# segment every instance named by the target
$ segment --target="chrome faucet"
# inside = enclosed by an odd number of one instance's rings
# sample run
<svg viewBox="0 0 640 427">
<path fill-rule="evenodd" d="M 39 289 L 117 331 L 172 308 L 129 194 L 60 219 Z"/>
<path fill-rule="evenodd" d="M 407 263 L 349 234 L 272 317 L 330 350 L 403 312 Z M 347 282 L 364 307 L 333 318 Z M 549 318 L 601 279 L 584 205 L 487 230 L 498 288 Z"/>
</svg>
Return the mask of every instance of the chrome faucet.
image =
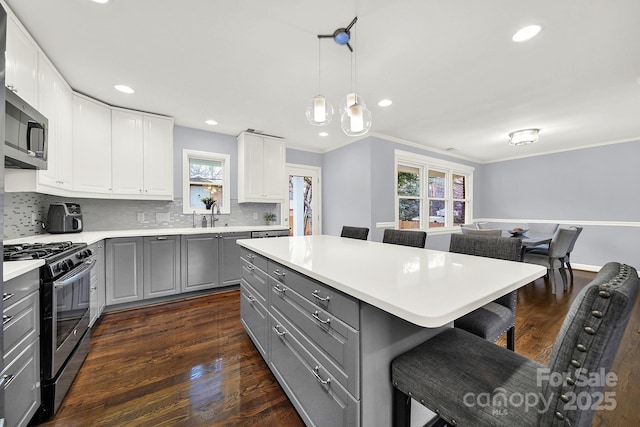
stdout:
<svg viewBox="0 0 640 427">
<path fill-rule="evenodd" d="M 219 207 L 215 207 L 218 208 L 214 210 L 214 209 L 212 206 L 211 213 L 211 226 L 212 228 L 215 227 L 215 222 L 219 221 L 219 218 L 216 218 L 215 215 L 220 215 L 220 211 Z"/>
</svg>

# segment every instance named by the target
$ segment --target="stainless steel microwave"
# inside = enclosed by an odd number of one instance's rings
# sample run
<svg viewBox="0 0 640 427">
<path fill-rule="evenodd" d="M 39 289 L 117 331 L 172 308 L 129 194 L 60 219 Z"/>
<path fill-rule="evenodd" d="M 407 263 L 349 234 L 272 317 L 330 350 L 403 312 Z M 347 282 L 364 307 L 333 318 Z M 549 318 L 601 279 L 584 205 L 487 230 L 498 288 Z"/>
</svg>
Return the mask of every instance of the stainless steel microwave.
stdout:
<svg viewBox="0 0 640 427">
<path fill-rule="evenodd" d="M 5 119 L 5 144 L 4 148 L 5 160 L 5 167 L 27 169 L 47 169 L 48 127 L 48 120 L 34 108 L 12 91 L 6 88 Z"/>
</svg>

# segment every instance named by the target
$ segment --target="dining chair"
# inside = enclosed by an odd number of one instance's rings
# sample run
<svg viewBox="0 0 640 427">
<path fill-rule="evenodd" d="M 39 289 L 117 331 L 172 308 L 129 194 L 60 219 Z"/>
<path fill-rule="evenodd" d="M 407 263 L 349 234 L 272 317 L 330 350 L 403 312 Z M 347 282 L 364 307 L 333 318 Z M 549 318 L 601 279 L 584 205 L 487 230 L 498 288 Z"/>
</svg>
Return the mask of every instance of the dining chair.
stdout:
<svg viewBox="0 0 640 427">
<path fill-rule="evenodd" d="M 475 224 L 477 229 L 491 229 L 494 227 L 488 222 L 476 222 Z"/>
<path fill-rule="evenodd" d="M 528 223 L 525 228 L 529 232 L 532 234 L 539 234 L 552 235 L 556 232 L 560 225 L 556 223 Z M 543 244 L 531 247 L 524 247 L 526 253 L 535 249 L 549 249 L 549 243 Z"/>
<path fill-rule="evenodd" d="M 467 235 L 474 235 L 485 236 L 500 237 L 502 234 L 502 230 L 498 229 L 476 229 L 461 227 L 461 230 L 462 234 Z"/>
<path fill-rule="evenodd" d="M 369 231 L 369 228 L 348 226 L 343 226 L 341 233 L 341 237 L 363 240 L 367 240 Z"/>
<path fill-rule="evenodd" d="M 426 241 L 426 232 L 422 231 L 401 230 L 385 229 L 382 242 L 392 244 L 415 247 L 424 248 Z"/>
<path fill-rule="evenodd" d="M 548 253 L 543 253 L 532 251 L 525 251 L 523 262 L 538 264 L 546 267 L 552 288 L 552 293 L 556 295 L 555 270 L 559 269 L 563 284 L 563 290 L 568 289 L 566 273 L 564 266 L 564 259 L 577 231 L 577 228 L 558 228 L 553 237 L 549 245 L 549 249 Z"/>
<path fill-rule="evenodd" d="M 638 294 L 639 281 L 637 271 L 632 267 L 611 261 L 605 265 L 590 283 L 583 288 L 573 302 L 557 336 L 548 366 L 500 347 L 458 328 L 450 328 L 395 358 L 391 365 L 393 393 L 393 426 L 409 426 L 412 398 L 441 417 L 429 425 L 448 425 L 524 427 L 560 426 L 591 427 L 595 405 L 576 404 L 572 397 L 594 399 L 603 394 L 606 378 L 616 354 Z"/>
<path fill-rule="evenodd" d="M 564 263 L 569 271 L 570 283 L 573 283 L 574 279 L 574 274 L 570 262 L 570 255 L 574 248 L 576 242 L 583 229 L 583 226 L 576 225 L 568 228 L 576 228 L 576 233 L 573 238 L 569 246 L 567 253 L 563 259 Z M 548 248 L 533 247 L 529 252 L 535 253 L 548 254 L 549 250 Z"/>
<path fill-rule="evenodd" d="M 517 295 L 517 289 L 455 320 L 454 327 L 462 329 L 495 343 L 506 331 L 507 335 L 507 348 L 515 352 L 515 322 Z M 477 235 L 451 234 L 449 252 L 451 252 L 513 261 L 519 260 L 521 242 L 520 238 L 481 236 Z"/>
</svg>

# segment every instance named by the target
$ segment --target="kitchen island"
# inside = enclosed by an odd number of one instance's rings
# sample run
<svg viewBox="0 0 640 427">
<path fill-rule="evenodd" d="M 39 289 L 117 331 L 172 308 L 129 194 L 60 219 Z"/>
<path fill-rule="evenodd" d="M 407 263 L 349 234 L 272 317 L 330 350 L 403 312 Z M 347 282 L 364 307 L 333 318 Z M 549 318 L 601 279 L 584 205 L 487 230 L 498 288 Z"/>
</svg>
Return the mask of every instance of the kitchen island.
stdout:
<svg viewBox="0 0 640 427">
<path fill-rule="evenodd" d="M 455 319 L 544 275 L 547 270 L 535 265 L 329 236 L 307 236 L 272 239 L 237 240 L 242 247 L 241 317 L 244 327 L 304 421 L 309 425 L 391 426 L 392 394 L 389 366 L 393 358 L 452 325 Z"/>
</svg>

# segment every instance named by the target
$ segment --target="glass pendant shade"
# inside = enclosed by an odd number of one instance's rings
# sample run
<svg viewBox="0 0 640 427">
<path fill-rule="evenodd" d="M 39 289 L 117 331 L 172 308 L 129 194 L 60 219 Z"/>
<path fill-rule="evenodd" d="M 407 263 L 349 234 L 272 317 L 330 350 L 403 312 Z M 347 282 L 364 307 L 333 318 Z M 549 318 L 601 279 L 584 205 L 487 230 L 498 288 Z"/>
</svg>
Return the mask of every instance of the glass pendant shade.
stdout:
<svg viewBox="0 0 640 427">
<path fill-rule="evenodd" d="M 350 115 L 350 109 L 353 105 L 357 103 L 363 106 L 367 106 L 361 96 L 354 92 L 350 92 L 344 97 L 342 102 L 340 106 L 340 115 L 346 111 Z"/>
<path fill-rule="evenodd" d="M 370 130 L 372 123 L 372 118 L 371 113 L 364 104 L 355 103 L 348 108 L 344 110 L 341 116 L 341 126 L 344 133 L 349 136 L 358 136 L 366 134 Z"/>
<path fill-rule="evenodd" d="M 321 95 L 317 95 L 311 100 L 306 109 L 306 116 L 309 123 L 315 126 L 324 126 L 330 124 L 334 111 L 333 106 L 327 101 L 325 97 Z"/>
</svg>

